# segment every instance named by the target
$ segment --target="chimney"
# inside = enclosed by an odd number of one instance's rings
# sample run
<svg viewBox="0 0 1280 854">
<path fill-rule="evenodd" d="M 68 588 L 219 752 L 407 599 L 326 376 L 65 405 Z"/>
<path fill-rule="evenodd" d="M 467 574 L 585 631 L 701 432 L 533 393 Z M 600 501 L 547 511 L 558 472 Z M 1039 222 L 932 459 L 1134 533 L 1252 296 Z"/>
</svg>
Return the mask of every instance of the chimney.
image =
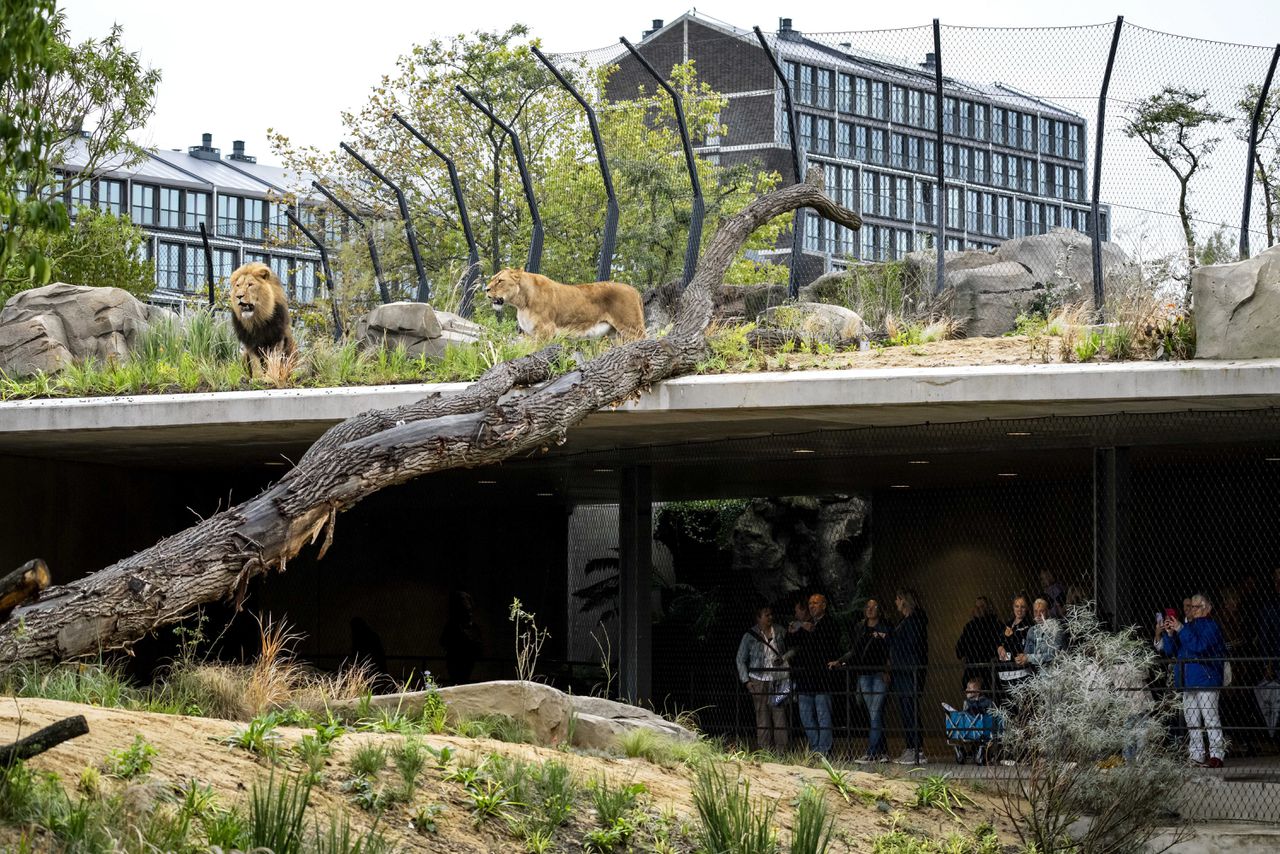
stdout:
<svg viewBox="0 0 1280 854">
<path fill-rule="evenodd" d="M 920 63 L 920 67 L 928 71 L 935 71 L 937 63 L 936 53 L 932 52 L 926 52 L 924 62 Z"/>
<path fill-rule="evenodd" d="M 779 23 L 778 34 L 779 38 L 799 41 L 803 35 L 798 31 L 793 29 L 793 25 L 792 18 L 779 18 Z"/>
<path fill-rule="evenodd" d="M 245 144 L 243 140 L 235 140 L 233 143 L 233 152 L 227 156 L 227 160 L 249 163 L 256 163 L 256 157 L 250 156 L 245 153 Z"/>
<path fill-rule="evenodd" d="M 664 19 L 652 19 L 650 29 L 646 30 L 642 34 L 642 39 L 648 37 L 659 30 L 664 26 Z"/>
<path fill-rule="evenodd" d="M 220 150 L 212 146 L 212 133 L 203 133 L 201 145 L 197 146 L 192 146 L 188 148 L 188 154 L 199 159 L 211 160 L 216 161 L 220 159 Z"/>
</svg>

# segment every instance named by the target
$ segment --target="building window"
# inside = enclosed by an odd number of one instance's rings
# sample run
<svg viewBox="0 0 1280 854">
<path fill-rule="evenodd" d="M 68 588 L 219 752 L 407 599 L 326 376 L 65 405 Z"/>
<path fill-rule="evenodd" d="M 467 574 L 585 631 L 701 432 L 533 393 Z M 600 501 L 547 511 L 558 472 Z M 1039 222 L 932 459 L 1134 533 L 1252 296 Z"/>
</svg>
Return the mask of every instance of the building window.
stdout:
<svg viewBox="0 0 1280 854">
<path fill-rule="evenodd" d="M 999 196 L 996 200 L 996 212 L 995 233 L 999 236 L 1008 237 L 1010 234 L 1010 224 L 1011 202 L 1010 198 L 1006 196 Z"/>
<path fill-rule="evenodd" d="M 1017 189 L 1019 186 L 1019 157 L 1010 154 L 1007 159 L 1008 173 L 1008 177 L 1007 186 L 1011 189 Z"/>
<path fill-rule="evenodd" d="M 814 102 L 814 90 L 813 79 L 815 70 L 812 66 L 802 65 L 799 68 L 800 83 L 799 96 L 800 103 L 811 104 Z"/>
<path fill-rule="evenodd" d="M 1019 125 L 1019 113 L 1013 110 L 1008 110 L 1006 116 L 1007 120 L 1006 125 L 1006 136 L 1005 143 L 1010 147 L 1016 148 L 1020 146 Z"/>
<path fill-rule="evenodd" d="M 1076 201 L 1080 200 L 1080 170 L 1074 169 L 1066 169 L 1068 183 L 1067 192 L 1067 199 Z"/>
<path fill-rule="evenodd" d="M 186 191 L 184 198 L 184 227 L 190 231 L 198 231 L 201 224 L 208 226 L 208 211 L 209 197 L 207 193 L 195 191 Z"/>
<path fill-rule="evenodd" d="M 895 123 L 902 124 L 906 123 L 907 117 L 907 102 L 906 104 L 907 91 L 901 87 L 892 86 L 892 107 L 891 120 Z"/>
<path fill-rule="evenodd" d="M 1039 234 L 1043 233 L 1042 211 L 1044 206 L 1038 203 L 1030 203 L 1029 207 L 1031 214 L 1031 220 L 1028 225 L 1028 234 Z"/>
<path fill-rule="evenodd" d="M 1023 237 L 1028 235 L 1027 227 L 1030 217 L 1030 203 L 1025 200 L 1016 200 L 1016 216 L 1014 227 L 1015 237 Z"/>
<path fill-rule="evenodd" d="M 921 140 L 917 137 L 907 137 L 907 168 L 915 171 L 919 171 L 921 167 L 921 155 L 920 148 Z"/>
<path fill-rule="evenodd" d="M 872 81 L 872 117 L 879 119 L 886 119 L 888 106 L 888 83 L 877 81 Z"/>
<path fill-rule="evenodd" d="M 157 287 L 161 289 L 175 292 L 181 290 L 181 256 L 183 248 L 181 244 L 162 241 L 158 243 L 156 258 L 156 277 Z"/>
<path fill-rule="evenodd" d="M 973 180 L 979 183 L 988 183 L 987 160 L 987 152 L 982 149 L 974 149 L 972 153 L 972 158 Z"/>
<path fill-rule="evenodd" d="M 994 196 L 990 193 L 982 193 L 981 224 L 981 231 L 986 234 L 994 234 Z"/>
<path fill-rule="evenodd" d="M 968 232 L 973 233 L 979 231 L 980 203 L 980 197 L 979 193 L 973 190 L 966 191 L 965 227 Z"/>
<path fill-rule="evenodd" d="M 1081 127 L 1073 124 L 1068 126 L 1068 151 L 1067 156 L 1072 159 L 1081 159 L 1081 149 L 1080 145 Z"/>
<path fill-rule="evenodd" d="M 956 146 L 952 143 L 944 143 L 943 148 L 943 157 L 944 173 L 946 177 L 955 177 L 956 165 Z"/>
<path fill-rule="evenodd" d="M 931 93 L 925 93 L 923 97 L 923 115 L 924 119 L 923 126 L 927 129 L 932 130 L 936 130 L 937 126 L 937 118 L 936 111 L 937 107 L 936 96 Z"/>
<path fill-rule="evenodd" d="M 894 215 L 893 204 L 893 186 L 894 177 L 887 175 L 881 175 L 878 182 L 879 198 L 877 203 L 880 215 L 886 217 L 891 217 Z"/>
<path fill-rule="evenodd" d="M 841 193 L 840 200 L 842 205 L 850 210 L 856 210 L 859 180 L 858 171 L 852 168 L 844 167 L 842 171 Z"/>
<path fill-rule="evenodd" d="M 856 100 L 855 101 L 855 112 L 859 115 L 866 116 L 870 115 L 869 80 L 860 77 L 856 78 L 855 89 Z"/>
<path fill-rule="evenodd" d="M 1058 198 L 1063 198 L 1065 190 L 1065 171 L 1063 166 L 1055 165 L 1053 168 L 1053 182 L 1052 195 Z"/>
<path fill-rule="evenodd" d="M 943 104 L 943 132 L 946 134 L 954 134 L 956 131 L 956 121 L 957 103 L 955 98 L 945 96 Z"/>
<path fill-rule="evenodd" d="M 1021 120 L 1022 148 L 1027 151 L 1034 151 L 1035 133 L 1035 119 L 1032 115 L 1023 113 Z"/>
<path fill-rule="evenodd" d="M 923 171 L 931 175 L 935 175 L 937 170 L 936 149 L 936 144 L 934 140 L 931 139 L 923 141 Z"/>
<path fill-rule="evenodd" d="M 295 279 L 293 291 L 294 299 L 301 303 L 310 303 L 314 301 L 318 275 L 317 265 L 315 261 L 299 259 L 295 271 Z M 816 217 L 810 217 L 806 219 L 816 219 Z"/>
<path fill-rule="evenodd" d="M 936 194 L 936 186 L 930 182 L 919 181 L 916 185 L 916 219 L 918 223 L 932 225 L 936 224 L 935 214 Z"/>
<path fill-rule="evenodd" d="M 798 74 L 798 67 L 796 63 L 791 61 L 785 61 L 784 65 L 786 80 L 793 97 L 797 96 Z"/>
<path fill-rule="evenodd" d="M 1005 180 L 1004 168 L 1005 160 L 1005 155 L 998 153 L 992 153 L 991 158 L 991 178 L 990 183 L 996 186 L 1000 187 L 1004 186 Z"/>
<path fill-rule="evenodd" d="M 239 215 L 239 206 L 240 198 L 226 195 L 218 195 L 217 200 L 217 233 L 226 236 L 240 236 Z"/>
<path fill-rule="evenodd" d="M 830 119 L 818 118 L 815 122 L 816 128 L 815 151 L 825 154 L 831 153 L 831 129 L 832 123 Z"/>
<path fill-rule="evenodd" d="M 907 138 L 901 134 L 893 133 L 890 138 L 891 144 L 891 162 L 894 167 L 902 169 L 907 167 Z"/>
<path fill-rule="evenodd" d="M 194 293 L 199 288 L 207 284 L 205 273 L 205 260 L 201 246 L 188 245 L 183 247 L 184 260 L 184 268 L 182 276 L 182 289 L 184 293 Z"/>
<path fill-rule="evenodd" d="M 861 253 L 861 260 L 866 261 L 872 261 L 876 260 L 875 244 L 874 236 L 875 232 L 875 228 L 870 226 L 864 226 L 861 231 L 862 242 Z"/>
<path fill-rule="evenodd" d="M 908 90 L 907 96 L 908 100 L 908 115 L 907 119 L 908 123 L 915 127 L 921 127 L 924 125 L 923 110 L 923 100 L 921 91 L 914 90 Z"/>
<path fill-rule="evenodd" d="M 875 215 L 879 213 L 878 202 L 879 185 L 882 178 L 880 174 L 872 172 L 864 172 L 862 186 L 863 197 L 862 214 L 867 215 Z"/>
<path fill-rule="evenodd" d="M 910 243 L 911 235 L 909 231 L 905 229 L 897 229 L 894 234 L 895 246 L 894 258 L 903 258 L 910 250 Z"/>
<path fill-rule="evenodd" d="M 868 158 L 868 129 L 864 126 L 857 126 L 855 137 L 855 150 L 854 159 L 865 162 Z"/>
<path fill-rule="evenodd" d="M 893 216 L 900 220 L 911 222 L 911 209 L 910 205 L 911 191 L 911 180 L 904 177 L 896 177 L 895 182 L 894 194 L 895 206 Z"/>
<path fill-rule="evenodd" d="M 156 207 L 156 188 L 151 186 L 134 184 L 132 188 L 131 211 L 130 216 L 133 223 L 142 226 L 154 226 L 157 220 Z"/>
<path fill-rule="evenodd" d="M 880 129 L 872 129 L 870 134 L 871 140 L 871 162 L 878 164 L 883 164 L 886 162 L 885 139 L 885 131 Z"/>
<path fill-rule="evenodd" d="M 1052 126 L 1054 123 L 1052 120 L 1041 118 L 1039 123 L 1040 127 L 1039 142 L 1040 147 L 1039 150 L 1041 154 L 1048 154 L 1052 153 Z"/>
<path fill-rule="evenodd" d="M 853 126 L 845 122 L 840 122 L 838 126 L 837 151 L 837 156 L 844 158 L 853 158 L 852 144 Z"/>
<path fill-rule="evenodd" d="M 997 107 L 991 107 L 991 143 L 1004 145 L 1004 134 L 1005 112 L 1003 108 Z"/>
<path fill-rule="evenodd" d="M 987 140 L 988 130 L 988 122 L 987 117 L 989 109 L 987 105 L 975 103 L 973 106 L 974 134 L 974 138 L 983 141 Z"/>
<path fill-rule="evenodd" d="M 182 191 L 177 189 L 161 187 L 159 191 L 159 220 L 158 225 L 163 228 L 176 229 L 181 228 L 181 207 Z"/>
<path fill-rule="evenodd" d="M 967 181 L 971 180 L 970 164 L 970 158 L 971 150 L 965 146 L 957 146 L 958 150 L 958 172 L 959 178 L 963 181 Z"/>
<path fill-rule="evenodd" d="M 1031 158 L 1023 158 L 1022 170 L 1023 190 L 1029 193 L 1033 193 L 1034 189 L 1036 172 L 1035 167 L 1035 160 Z"/>
<path fill-rule="evenodd" d="M 958 229 L 962 227 L 962 192 L 960 188 L 951 187 L 947 187 L 946 192 L 947 202 L 946 225 L 949 228 L 954 228 Z"/>
<path fill-rule="evenodd" d="M 877 243 L 876 248 L 877 256 L 877 260 L 885 260 L 888 256 L 892 249 L 891 237 L 892 229 L 886 226 L 880 226 L 875 229 L 877 233 Z"/>
<path fill-rule="evenodd" d="M 120 216 L 123 211 L 124 182 L 118 180 L 102 179 L 98 183 L 98 209 L 114 216 Z"/>
<path fill-rule="evenodd" d="M 215 283 L 221 283 L 227 281 L 236 267 L 236 250 L 216 248 L 213 250 Z"/>
<path fill-rule="evenodd" d="M 341 242 L 344 222 L 344 217 L 335 212 L 329 211 L 325 211 L 322 216 L 325 246 L 334 246 Z M 829 129 L 830 125 L 829 120 L 825 122 Z"/>
<path fill-rule="evenodd" d="M 816 90 L 816 105 L 821 108 L 828 109 L 832 108 L 833 82 L 833 71 L 826 69 L 815 69 L 817 81 Z"/>
<path fill-rule="evenodd" d="M 1058 228 L 1061 224 L 1061 209 L 1057 204 L 1046 206 L 1045 213 L 1045 221 L 1046 229 Z"/>
<path fill-rule="evenodd" d="M 1065 140 L 1066 123 L 1057 120 L 1054 124 L 1054 154 L 1060 157 L 1064 156 L 1066 147 Z"/>
<path fill-rule="evenodd" d="M 266 204 L 263 200 L 244 198 L 243 203 L 244 237 L 252 239 L 264 239 Z"/>
<path fill-rule="evenodd" d="M 805 150 L 812 151 L 814 144 L 814 119 L 812 115 L 803 113 L 799 115 L 800 138 L 800 146 Z"/>
<path fill-rule="evenodd" d="M 88 209 L 92 207 L 92 180 L 84 180 L 70 188 L 69 195 L 69 213 L 73 216 L 83 209 Z"/>
<path fill-rule="evenodd" d="M 837 109 L 841 112 L 848 113 L 852 111 L 853 107 L 852 101 L 853 95 L 853 78 L 851 75 L 840 73 L 837 78 Z"/>
<path fill-rule="evenodd" d="M 277 202 L 271 206 L 268 232 L 272 238 L 289 243 L 296 243 L 299 235 L 291 235 L 291 225 L 286 214 L 289 209 L 287 205 Z"/>
<path fill-rule="evenodd" d="M 261 263 L 266 264 L 268 260 L 267 254 L 263 252 L 246 251 L 244 254 L 244 263 Z"/>
<path fill-rule="evenodd" d="M 972 137 L 973 133 L 972 118 L 972 103 L 965 100 L 958 101 L 959 111 L 959 135 L 966 137 Z"/>
</svg>

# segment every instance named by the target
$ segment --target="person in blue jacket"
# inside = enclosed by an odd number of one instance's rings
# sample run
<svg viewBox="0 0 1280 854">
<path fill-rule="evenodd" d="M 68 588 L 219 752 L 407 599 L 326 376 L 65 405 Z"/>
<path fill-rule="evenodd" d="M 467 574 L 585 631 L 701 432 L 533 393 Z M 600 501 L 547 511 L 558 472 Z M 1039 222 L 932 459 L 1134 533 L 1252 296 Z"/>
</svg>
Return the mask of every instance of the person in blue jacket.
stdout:
<svg viewBox="0 0 1280 854">
<path fill-rule="evenodd" d="M 1212 615 L 1212 603 L 1206 595 L 1198 592 L 1191 600 L 1191 619 L 1184 623 L 1172 617 L 1164 622 L 1163 648 L 1166 655 L 1177 659 L 1177 683 L 1182 687 L 1184 712 L 1190 737 L 1189 754 L 1193 765 L 1221 768 L 1225 757 L 1225 746 L 1219 714 L 1219 694 L 1224 682 L 1224 661 L 1227 652 L 1222 633 Z M 1207 735 L 1208 755 L 1207 761 L 1204 742 Z"/>
</svg>

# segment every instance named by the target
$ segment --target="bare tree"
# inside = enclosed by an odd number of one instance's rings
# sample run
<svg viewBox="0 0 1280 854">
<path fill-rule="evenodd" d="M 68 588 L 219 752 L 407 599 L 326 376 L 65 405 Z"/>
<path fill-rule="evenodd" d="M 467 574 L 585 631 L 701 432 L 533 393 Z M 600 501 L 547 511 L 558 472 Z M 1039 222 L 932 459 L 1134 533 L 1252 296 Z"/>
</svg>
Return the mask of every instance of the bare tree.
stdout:
<svg viewBox="0 0 1280 854">
<path fill-rule="evenodd" d="M 1141 139 L 1158 159 L 1172 171 L 1179 184 L 1178 210 L 1184 235 L 1188 281 L 1191 271 L 1197 266 L 1196 247 L 1188 187 L 1196 172 L 1206 167 L 1206 161 L 1221 140 L 1220 136 L 1209 136 L 1217 125 L 1229 123 L 1232 119 L 1208 106 L 1206 91 L 1195 91 L 1167 85 L 1163 90 L 1136 103 L 1125 120 L 1125 132 L 1128 137 Z"/>
<path fill-rule="evenodd" d="M 18 608 L 0 628 L 0 660 L 54 660 L 126 646 L 157 628 L 177 621 L 201 604 L 228 598 L 240 600 L 250 579 L 273 570 L 284 571 L 288 560 L 322 535 L 321 558 L 332 540 L 338 514 L 380 490 L 435 471 L 488 464 L 560 443 L 568 429 L 602 406 L 627 398 L 656 381 L 690 371 L 706 349 L 704 330 L 711 317 L 712 293 L 750 234 L 769 220 L 800 207 L 809 207 L 838 224 L 857 230 L 860 217 L 824 196 L 821 168 L 814 168 L 804 182 L 762 196 L 725 222 L 705 250 L 696 274 L 684 294 L 670 334 L 621 345 L 563 375 L 551 378 L 560 353 L 557 346 L 493 368 L 464 392 L 452 397 L 433 396 L 395 409 L 369 412 L 347 420 L 326 432 L 283 479 L 254 498 L 219 513 L 132 556 L 70 584 L 49 588 L 37 603 Z M 512 387 L 546 383 L 515 402 L 498 402 Z"/>
<path fill-rule="evenodd" d="M 1280 215 L 1280 87 L 1273 87 L 1263 105 L 1257 132 L 1257 146 L 1255 150 L 1253 165 L 1254 180 L 1262 193 L 1267 246 L 1274 246 L 1280 239 L 1277 226 Z M 1261 87 L 1256 84 L 1250 84 L 1236 107 L 1244 117 L 1239 136 L 1243 141 L 1248 142 L 1254 112 L 1261 94 Z"/>
</svg>

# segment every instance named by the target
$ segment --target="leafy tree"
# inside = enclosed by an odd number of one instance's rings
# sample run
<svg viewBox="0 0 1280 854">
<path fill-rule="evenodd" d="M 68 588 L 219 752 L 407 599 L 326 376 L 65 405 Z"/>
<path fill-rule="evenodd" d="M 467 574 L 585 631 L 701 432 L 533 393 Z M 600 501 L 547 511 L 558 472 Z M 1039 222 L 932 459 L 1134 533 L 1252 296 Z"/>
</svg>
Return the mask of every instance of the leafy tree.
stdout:
<svg viewBox="0 0 1280 854">
<path fill-rule="evenodd" d="M 1262 194 L 1264 215 L 1268 247 L 1280 242 L 1280 148 L 1280 87 L 1273 85 L 1264 104 L 1260 118 L 1253 168 L 1254 180 Z M 1247 142 L 1253 115 L 1261 93 L 1261 86 L 1251 83 L 1236 106 L 1244 118 L 1239 131 L 1239 137 Z"/>
<path fill-rule="evenodd" d="M 54 11 L 52 2 L 23 2 L 5 4 L 6 16 L 15 6 L 27 10 L 16 14 L 38 23 L 44 40 L 40 61 L 22 75 L 0 75 L 0 112 L 10 119 L 6 126 L 23 144 L 29 156 L 16 160 L 5 156 L 5 187 L 17 188 L 28 201 L 27 215 L 8 221 L 8 241 L 32 248 L 42 245 L 42 239 L 25 240 L 23 233 L 27 229 L 57 233 L 67 227 L 67 216 L 57 196 L 90 180 L 106 166 L 125 170 L 145 157 L 143 148 L 130 140 L 128 134 L 144 126 L 152 113 L 160 72 L 144 67 L 138 55 L 123 48 L 121 27 L 115 25 L 105 38 L 72 44 L 63 13 Z M 48 167 L 65 157 L 78 140 L 83 164 L 76 174 L 58 176 Z M 0 291 L 13 292 L 31 265 L 0 264 Z M 34 281 L 43 283 L 51 272 L 47 266 L 39 266 Z"/>
<path fill-rule="evenodd" d="M 100 211 L 87 209 L 80 212 L 69 231 L 29 230 L 23 233 L 19 244 L 20 248 L 37 252 L 47 259 L 53 280 L 74 285 L 119 287 L 141 299 L 150 294 L 155 287 L 153 267 L 142 257 L 147 235 L 125 217 L 119 217 Z M 23 287 L 20 278 L 14 270 L 0 285 L 0 303 Z"/>
<path fill-rule="evenodd" d="M 482 32 L 416 47 L 373 90 L 364 108 L 343 116 L 352 144 L 407 190 L 426 267 L 439 286 L 457 283 L 466 264 L 467 251 L 445 166 L 390 118 L 393 112 L 403 116 L 457 163 L 484 268 L 523 264 L 532 228 L 508 137 L 453 90 L 460 83 L 518 133 L 528 162 L 546 233 L 543 272 L 562 281 L 592 281 L 604 223 L 605 195 L 583 111 L 531 54 L 526 27 L 514 26 L 503 32 Z M 673 279 L 680 271 L 689 216 L 689 188 L 670 103 L 666 97 L 607 103 L 600 98 L 612 68 L 561 67 L 596 107 L 622 210 L 615 266 L 618 279 L 642 286 Z M 322 175 L 338 196 L 390 224 L 399 218 L 392 197 L 347 156 L 294 146 L 285 135 L 272 132 L 272 144 L 288 169 Z M 708 204 L 704 236 L 710 238 L 719 222 L 780 179 L 748 166 L 724 168 L 699 157 L 698 166 Z M 689 125 L 699 141 L 724 130 L 717 118 L 726 101 L 697 80 L 691 63 L 672 69 L 672 79 L 685 93 Z M 380 228 L 379 252 L 390 279 L 411 283 L 415 279 L 401 229 Z M 787 220 L 762 229 L 747 249 L 771 246 Z M 771 272 L 741 261 L 730 278 L 745 280 Z M 342 256 L 367 270 L 367 252 L 359 248 Z M 340 274 L 371 282 L 369 273 L 345 268 Z"/>
<path fill-rule="evenodd" d="M 1211 108 L 1207 101 L 1207 91 L 1195 91 L 1167 85 L 1159 92 L 1136 103 L 1126 118 L 1125 134 L 1131 138 L 1141 139 L 1158 159 L 1175 175 L 1179 185 L 1178 209 L 1184 235 L 1188 275 L 1197 266 L 1196 245 L 1189 194 L 1189 188 L 1192 177 L 1207 166 L 1206 161 L 1221 140 L 1220 136 L 1211 136 L 1217 126 L 1232 121 L 1230 117 Z"/>
<path fill-rule="evenodd" d="M 0 109 L 0 273 L 12 266 L 26 279 L 41 283 L 49 279 L 49 263 L 32 249 L 20 252 L 17 237 L 24 228 L 39 227 L 53 232 L 67 228 L 67 215 L 62 205 L 30 197 L 28 185 L 47 176 L 47 162 L 54 135 L 51 125 L 31 100 L 47 74 L 55 67 L 55 13 L 53 0 L 6 0 L 0 8 L 0 90 L 6 101 Z"/>
</svg>

